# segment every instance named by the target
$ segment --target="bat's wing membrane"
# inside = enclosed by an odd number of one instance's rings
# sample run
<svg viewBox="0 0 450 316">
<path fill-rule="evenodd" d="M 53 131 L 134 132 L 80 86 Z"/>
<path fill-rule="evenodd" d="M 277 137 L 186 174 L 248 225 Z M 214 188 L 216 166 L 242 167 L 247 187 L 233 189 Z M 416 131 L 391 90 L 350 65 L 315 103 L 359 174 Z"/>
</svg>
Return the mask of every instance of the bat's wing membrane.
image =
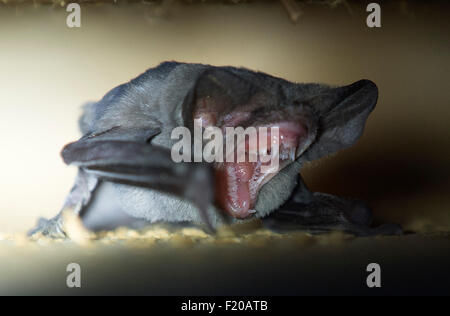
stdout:
<svg viewBox="0 0 450 316">
<path fill-rule="evenodd" d="M 214 202 L 214 182 L 212 165 L 204 163 L 190 163 L 186 162 L 176 163 L 172 160 L 170 150 L 150 143 L 151 138 L 160 132 L 159 130 L 139 129 L 130 129 L 118 127 L 102 133 L 88 135 L 73 143 L 68 144 L 62 151 L 62 155 L 66 164 L 78 166 L 87 172 L 107 181 L 152 189 L 171 194 L 194 203 L 198 208 L 203 219 L 210 229 L 213 230 L 207 215 L 207 207 Z"/>
<path fill-rule="evenodd" d="M 386 235 L 397 235 L 402 234 L 402 230 L 400 226 L 396 224 L 386 224 L 375 227 L 371 227 L 372 221 L 372 212 L 362 201 L 342 198 L 328 194 L 317 192 L 310 192 L 299 175 L 298 184 L 290 199 L 275 212 L 263 219 L 263 224 L 265 227 L 278 232 L 285 232 L 295 230 L 299 230 L 315 234 L 334 231 L 341 231 L 359 236 Z"/>
</svg>

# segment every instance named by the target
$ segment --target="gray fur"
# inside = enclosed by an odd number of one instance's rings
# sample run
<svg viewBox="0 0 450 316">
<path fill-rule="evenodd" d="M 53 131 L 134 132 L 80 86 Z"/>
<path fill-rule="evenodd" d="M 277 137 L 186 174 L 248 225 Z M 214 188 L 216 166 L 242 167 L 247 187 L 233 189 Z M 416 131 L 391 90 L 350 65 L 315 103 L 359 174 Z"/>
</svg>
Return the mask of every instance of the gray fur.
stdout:
<svg viewBox="0 0 450 316">
<path fill-rule="evenodd" d="M 226 67 L 216 67 L 208 65 L 165 62 L 154 68 L 150 69 L 136 78 L 111 90 L 97 103 L 88 103 L 80 120 L 80 128 L 84 136 L 80 141 L 88 141 L 101 135 L 105 139 L 141 141 L 142 136 L 135 131 L 156 130 L 160 133 L 152 133 L 151 144 L 169 150 L 175 141 L 170 139 L 171 131 L 178 126 L 191 126 L 190 117 L 193 103 L 201 94 L 225 99 L 229 108 L 235 108 L 243 102 L 256 95 L 262 98 L 264 105 L 264 112 L 259 118 L 254 118 L 253 123 L 279 115 L 288 115 L 290 109 L 302 109 L 309 131 L 309 135 L 302 148 L 303 154 L 293 163 L 284 168 L 260 190 L 255 208 L 257 217 L 264 217 L 275 211 L 288 200 L 297 184 L 297 178 L 302 164 L 353 145 L 362 133 L 366 119 L 375 106 L 377 95 L 377 87 L 369 80 L 361 80 L 349 86 L 336 88 L 320 84 L 297 84 L 265 74 L 242 68 Z M 202 219 L 195 205 L 179 196 L 143 187 L 111 182 L 102 182 L 97 189 L 95 200 L 84 212 L 88 214 L 93 210 L 99 213 L 106 209 L 150 222 L 166 221 L 171 222 L 188 222 L 201 223 Z M 214 227 L 221 222 L 220 211 L 212 204 L 208 212 L 209 218 Z M 99 216 L 87 215 L 83 217 L 88 227 L 99 227 Z M 91 192 L 85 187 L 75 189 L 69 196 L 69 200 L 77 199 L 76 192 L 87 189 L 84 196 Z M 88 165 L 81 164 L 81 170 Z M 111 201 L 116 207 L 112 210 Z M 83 200 L 83 205 L 88 204 Z"/>
</svg>

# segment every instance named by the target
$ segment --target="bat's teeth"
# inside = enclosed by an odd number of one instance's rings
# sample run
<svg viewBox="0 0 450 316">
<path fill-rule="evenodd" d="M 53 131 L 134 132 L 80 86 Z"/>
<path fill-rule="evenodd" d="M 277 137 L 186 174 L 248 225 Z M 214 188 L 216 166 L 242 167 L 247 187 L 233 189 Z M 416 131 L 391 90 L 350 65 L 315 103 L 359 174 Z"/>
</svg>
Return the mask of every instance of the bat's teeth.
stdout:
<svg viewBox="0 0 450 316">
<path fill-rule="evenodd" d="M 249 215 L 250 214 L 253 214 L 257 212 L 255 211 L 257 210 L 252 209 L 248 210 Z"/>
<path fill-rule="evenodd" d="M 292 147 L 290 150 L 290 159 L 293 161 L 295 161 L 296 157 L 296 147 Z"/>
</svg>

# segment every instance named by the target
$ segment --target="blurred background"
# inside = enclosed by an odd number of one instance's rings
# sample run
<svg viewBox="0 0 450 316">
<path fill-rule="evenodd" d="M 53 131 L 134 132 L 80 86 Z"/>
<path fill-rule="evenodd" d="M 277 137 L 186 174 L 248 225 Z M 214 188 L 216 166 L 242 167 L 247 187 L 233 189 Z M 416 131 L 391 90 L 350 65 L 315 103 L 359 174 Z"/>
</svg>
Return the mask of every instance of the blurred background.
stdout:
<svg viewBox="0 0 450 316">
<path fill-rule="evenodd" d="M 368 121 L 365 132 L 357 146 L 309 166 L 303 172 L 310 189 L 365 199 L 372 207 L 378 222 L 397 222 L 414 231 L 450 231 L 449 158 L 450 78 L 448 5 L 443 1 L 397 1 L 382 3 L 381 28 L 367 28 L 366 23 L 368 1 L 319 1 L 308 4 L 299 3 L 302 14 L 294 24 L 283 4 L 278 1 L 229 2 L 211 1 L 189 3 L 182 1 L 103 4 L 81 3 L 81 28 L 66 27 L 66 2 L 47 3 L 3 0 L 0 4 L 0 133 L 1 137 L 0 232 L 22 232 L 33 226 L 39 216 L 51 217 L 57 213 L 72 185 L 76 170 L 63 164 L 59 154 L 63 145 L 80 137 L 77 122 L 83 102 L 99 99 L 110 89 L 135 77 L 147 69 L 167 60 L 247 67 L 298 82 L 321 82 L 335 85 L 348 84 L 365 77 L 377 83 L 380 93 L 378 105 Z"/>
</svg>

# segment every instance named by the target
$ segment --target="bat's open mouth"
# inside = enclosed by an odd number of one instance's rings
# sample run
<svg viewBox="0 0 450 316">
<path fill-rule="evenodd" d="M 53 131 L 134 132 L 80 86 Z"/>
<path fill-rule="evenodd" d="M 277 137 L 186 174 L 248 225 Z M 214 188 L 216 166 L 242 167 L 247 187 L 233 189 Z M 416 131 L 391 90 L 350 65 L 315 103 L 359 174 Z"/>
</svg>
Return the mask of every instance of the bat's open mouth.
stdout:
<svg viewBox="0 0 450 316">
<path fill-rule="evenodd" d="M 270 155 L 270 160 L 266 159 L 261 159 L 262 155 L 257 155 L 256 162 L 251 162 L 250 157 L 250 153 L 255 153 L 255 149 L 247 139 L 245 145 L 245 162 L 230 162 L 216 163 L 216 201 L 224 210 L 232 216 L 238 218 L 245 218 L 255 213 L 254 207 L 261 187 L 276 175 L 281 170 L 296 159 L 302 152 L 304 146 L 300 146 L 307 138 L 308 131 L 306 126 L 298 122 L 290 122 L 287 121 L 263 126 L 267 128 L 267 139 L 265 147 L 258 146 L 257 153 L 265 153 Z M 273 127 L 278 127 L 278 136 L 271 135 L 271 131 Z M 266 134 L 261 134 L 258 126 L 257 130 L 258 144 L 260 137 L 264 137 Z"/>
</svg>

